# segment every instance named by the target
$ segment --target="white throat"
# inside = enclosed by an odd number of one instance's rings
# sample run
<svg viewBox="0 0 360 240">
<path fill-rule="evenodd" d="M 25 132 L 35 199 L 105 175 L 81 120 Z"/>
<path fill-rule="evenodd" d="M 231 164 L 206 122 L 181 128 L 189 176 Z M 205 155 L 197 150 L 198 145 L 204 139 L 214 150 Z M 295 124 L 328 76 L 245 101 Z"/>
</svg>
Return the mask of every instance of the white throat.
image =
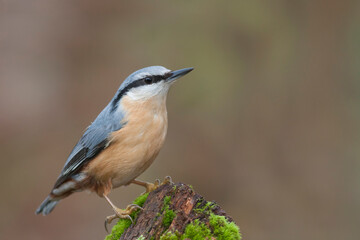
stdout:
<svg viewBox="0 0 360 240">
<path fill-rule="evenodd" d="M 166 83 L 163 81 L 157 83 L 148 85 L 144 85 L 139 87 L 134 88 L 128 91 L 126 95 L 130 97 L 133 100 L 147 100 L 153 97 L 159 97 L 159 99 L 166 98 L 166 96 L 170 87 L 170 84 Z"/>
</svg>

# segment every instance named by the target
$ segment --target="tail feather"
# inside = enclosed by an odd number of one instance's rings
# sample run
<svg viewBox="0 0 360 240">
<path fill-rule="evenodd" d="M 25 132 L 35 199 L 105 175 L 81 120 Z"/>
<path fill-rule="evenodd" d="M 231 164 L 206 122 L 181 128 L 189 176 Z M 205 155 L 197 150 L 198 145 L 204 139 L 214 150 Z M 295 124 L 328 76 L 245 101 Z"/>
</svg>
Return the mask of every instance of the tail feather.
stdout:
<svg viewBox="0 0 360 240">
<path fill-rule="evenodd" d="M 48 196 L 42 203 L 36 211 L 35 213 L 38 214 L 42 213 L 44 216 L 49 214 L 55 207 L 58 204 L 59 200 L 54 200 L 52 199 Z"/>
</svg>

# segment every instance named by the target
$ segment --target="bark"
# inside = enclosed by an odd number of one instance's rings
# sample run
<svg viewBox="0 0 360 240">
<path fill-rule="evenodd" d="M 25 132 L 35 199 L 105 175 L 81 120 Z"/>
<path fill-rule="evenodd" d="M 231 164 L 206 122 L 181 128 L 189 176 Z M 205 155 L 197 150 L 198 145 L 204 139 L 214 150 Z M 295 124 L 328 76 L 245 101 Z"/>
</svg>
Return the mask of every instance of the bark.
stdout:
<svg viewBox="0 0 360 240">
<path fill-rule="evenodd" d="M 180 239 L 191 238 L 190 234 L 202 234 L 201 231 L 192 229 L 194 233 L 189 233 L 191 229 L 187 228 L 189 224 L 196 227 L 202 226 L 202 229 L 207 228 L 203 231 L 208 231 L 207 235 L 203 237 L 209 239 L 241 239 L 240 234 L 237 226 L 233 223 L 233 219 L 225 213 L 223 209 L 214 202 L 208 202 L 200 195 L 195 192 L 190 186 L 180 183 L 175 184 L 174 183 L 162 185 L 150 193 L 143 205 L 143 210 L 138 213 L 133 224 L 122 233 L 120 239 L 171 239 L 165 237 L 172 235 L 173 239 Z M 231 225 L 232 227 L 233 235 L 222 235 L 221 230 L 216 230 L 217 227 L 224 228 Z M 224 220 L 221 226 L 215 226 L 213 220 L 211 224 L 211 216 L 225 216 L 219 218 Z"/>
</svg>

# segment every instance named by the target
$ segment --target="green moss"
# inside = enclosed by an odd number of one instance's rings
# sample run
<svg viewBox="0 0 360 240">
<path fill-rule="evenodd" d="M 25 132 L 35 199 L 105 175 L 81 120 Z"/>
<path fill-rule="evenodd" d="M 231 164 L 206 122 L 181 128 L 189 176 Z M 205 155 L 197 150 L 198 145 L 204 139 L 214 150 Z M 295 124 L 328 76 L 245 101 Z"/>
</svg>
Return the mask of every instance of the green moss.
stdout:
<svg viewBox="0 0 360 240">
<path fill-rule="evenodd" d="M 216 204 L 212 202 L 205 202 L 204 200 L 197 203 L 194 211 L 198 213 L 206 213 L 209 217 L 209 225 L 206 224 L 197 219 L 187 225 L 183 234 L 177 233 L 179 232 L 174 233 L 170 231 L 166 231 L 160 238 L 160 240 L 182 240 L 187 239 L 196 240 L 211 239 L 212 236 L 218 240 L 241 240 L 241 235 L 238 226 L 234 223 L 229 221 L 223 216 L 217 215 L 211 212 L 216 206 Z M 164 199 L 164 203 L 162 209 L 161 209 L 163 217 L 162 223 L 167 229 L 176 216 L 174 211 L 170 209 L 171 196 L 166 196 Z M 118 240 L 126 229 L 131 225 L 131 221 L 127 219 L 120 219 L 117 224 L 113 228 L 111 233 L 104 240 Z M 133 203 L 138 205 L 143 206 L 149 194 L 144 194 L 135 199 Z M 138 210 L 130 215 L 135 221 L 139 212 Z M 141 240 L 145 239 L 142 235 L 137 240 Z M 153 236 L 151 239 L 154 240 Z"/>
<path fill-rule="evenodd" d="M 209 219 L 209 223 L 210 227 L 203 223 L 198 220 L 196 220 L 192 223 L 186 226 L 184 234 L 181 236 L 181 240 L 188 238 L 193 240 L 197 240 L 209 238 L 214 237 L 218 240 L 240 240 L 241 236 L 239 232 L 239 228 L 232 222 L 228 222 L 224 216 L 219 216 L 211 213 Z"/>
<path fill-rule="evenodd" d="M 139 238 L 136 239 L 138 240 L 145 240 L 145 238 L 142 234 Z"/>
<path fill-rule="evenodd" d="M 164 210 L 167 205 L 168 207 L 171 200 L 171 196 L 167 196 L 164 198 L 164 202 L 162 210 Z"/>
<path fill-rule="evenodd" d="M 161 236 L 160 235 L 160 240 L 179 240 L 181 236 L 178 232 L 174 233 L 170 232 L 166 232 L 166 233 Z"/>
<path fill-rule="evenodd" d="M 126 229 L 131 226 L 131 221 L 128 219 L 119 219 L 119 220 L 115 226 L 112 229 L 111 233 L 107 236 L 106 236 L 105 240 L 118 240 Z M 146 194 L 141 195 L 134 200 L 133 203 L 138 205 L 142 207 L 144 204 L 147 198 L 149 193 L 144 193 Z M 130 214 L 130 215 L 133 220 L 136 221 L 137 216 L 140 210 L 138 210 Z"/>
<path fill-rule="evenodd" d="M 138 205 L 142 207 L 144 204 L 149 194 L 150 193 L 146 193 L 142 195 L 141 195 L 134 200 L 133 203 Z"/>
<path fill-rule="evenodd" d="M 120 239 L 121 236 L 126 229 L 131 225 L 131 221 L 128 219 L 120 219 L 116 225 L 112 228 L 112 232 L 107 236 L 106 236 L 105 240 L 116 240 Z"/>
<path fill-rule="evenodd" d="M 213 233 L 217 240 L 227 240 L 231 239 L 236 240 L 240 240 L 241 238 L 241 234 L 240 234 L 238 226 L 233 222 L 228 222 L 226 218 L 223 216 L 216 215 L 212 213 L 210 214 L 209 223 Z"/>
<path fill-rule="evenodd" d="M 202 240 L 206 238 L 207 236 L 210 240 L 211 234 L 211 230 L 203 223 L 201 223 L 197 218 L 196 220 L 186 226 L 184 234 L 181 237 L 181 239 L 185 239 L 188 238 L 194 240 Z"/>
<path fill-rule="evenodd" d="M 210 210 L 211 210 L 217 205 L 214 203 L 209 201 L 201 207 L 200 206 L 202 205 L 203 201 L 199 202 L 198 202 L 194 210 L 194 212 L 199 213 L 205 213 L 210 214 Z"/>
<path fill-rule="evenodd" d="M 239 232 L 239 228 L 232 222 L 228 222 L 224 216 L 219 216 L 211 213 L 209 219 L 209 226 L 201 222 L 197 219 L 192 222 L 186 226 L 185 230 L 183 235 L 175 234 L 176 233 L 167 232 L 159 238 L 162 240 L 182 240 L 187 239 L 196 240 L 211 239 L 212 236 L 218 240 L 241 240 L 241 236 Z"/>
<path fill-rule="evenodd" d="M 162 223 L 165 228 L 168 228 L 173 220 L 176 216 L 175 212 L 174 211 L 170 209 L 169 205 L 170 205 L 171 198 L 170 196 L 166 196 L 164 199 L 164 201 L 163 206 L 161 211 L 163 212 L 163 218 Z"/>
<path fill-rule="evenodd" d="M 165 228 L 168 228 L 172 222 L 173 220 L 176 216 L 176 215 L 174 211 L 170 209 L 166 209 L 164 213 L 164 215 L 162 223 Z"/>
</svg>

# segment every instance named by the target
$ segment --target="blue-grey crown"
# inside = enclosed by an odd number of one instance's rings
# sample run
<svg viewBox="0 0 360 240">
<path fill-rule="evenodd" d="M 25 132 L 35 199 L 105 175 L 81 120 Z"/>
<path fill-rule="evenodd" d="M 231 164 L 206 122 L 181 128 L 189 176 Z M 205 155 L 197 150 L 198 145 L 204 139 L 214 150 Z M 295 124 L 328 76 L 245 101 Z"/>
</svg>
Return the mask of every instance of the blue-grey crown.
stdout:
<svg viewBox="0 0 360 240">
<path fill-rule="evenodd" d="M 133 82 L 145 77 L 145 76 L 152 75 L 163 75 L 171 71 L 162 66 L 151 66 L 149 67 L 143 68 L 139 70 L 136 71 L 127 77 L 120 87 L 119 90 L 125 87 Z"/>
</svg>

